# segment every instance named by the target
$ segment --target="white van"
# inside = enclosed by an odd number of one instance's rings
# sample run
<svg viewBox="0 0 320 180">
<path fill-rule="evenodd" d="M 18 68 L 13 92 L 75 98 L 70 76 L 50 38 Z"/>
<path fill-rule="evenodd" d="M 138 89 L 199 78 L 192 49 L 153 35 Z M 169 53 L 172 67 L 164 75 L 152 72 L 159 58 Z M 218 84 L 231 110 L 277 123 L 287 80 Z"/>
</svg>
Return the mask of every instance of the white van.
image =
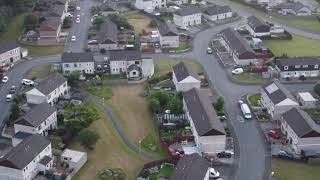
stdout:
<svg viewBox="0 0 320 180">
<path fill-rule="evenodd" d="M 8 94 L 6 97 L 6 102 L 11 102 L 13 97 L 11 94 Z"/>
<path fill-rule="evenodd" d="M 252 117 L 251 112 L 249 107 L 246 103 L 242 103 L 240 106 L 242 112 L 246 120 L 247 119 L 251 119 Z"/>
</svg>

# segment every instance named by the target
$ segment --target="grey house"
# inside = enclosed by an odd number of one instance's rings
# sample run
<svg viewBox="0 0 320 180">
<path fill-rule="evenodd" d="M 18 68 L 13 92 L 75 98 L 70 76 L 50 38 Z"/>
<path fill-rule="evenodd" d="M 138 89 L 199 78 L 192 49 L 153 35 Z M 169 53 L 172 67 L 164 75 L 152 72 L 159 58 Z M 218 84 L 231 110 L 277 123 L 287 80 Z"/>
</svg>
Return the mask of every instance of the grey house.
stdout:
<svg viewBox="0 0 320 180">
<path fill-rule="evenodd" d="M 279 13 L 285 15 L 289 14 L 297 16 L 311 16 L 312 14 L 312 10 L 308 7 L 304 5 L 300 2 L 284 2 L 274 7 L 275 10 L 278 10 Z"/>
<path fill-rule="evenodd" d="M 251 16 L 247 18 L 248 24 L 247 28 L 250 33 L 253 37 L 257 37 L 270 36 L 270 25 L 268 24 L 263 20 L 255 16 Z"/>
<path fill-rule="evenodd" d="M 179 63 L 173 67 L 172 72 L 172 80 L 176 88 L 176 91 L 179 92 L 184 92 L 189 90 L 193 88 L 197 88 L 200 89 L 201 81 L 199 76 L 192 65 L 184 62 L 181 62 Z"/>
<path fill-rule="evenodd" d="M 230 7 L 228 6 L 222 6 L 216 5 L 208 8 L 203 12 L 203 16 L 207 19 L 212 20 L 210 21 L 215 21 L 224 20 L 232 17 L 233 15 L 233 13 Z"/>
<path fill-rule="evenodd" d="M 92 53 L 88 53 L 84 52 L 85 53 L 63 53 L 61 57 L 61 62 L 62 72 L 65 74 L 69 74 L 73 72 L 74 71 L 80 71 L 80 73 L 84 75 L 87 74 L 94 74 L 95 72 L 95 62 Z"/>
</svg>

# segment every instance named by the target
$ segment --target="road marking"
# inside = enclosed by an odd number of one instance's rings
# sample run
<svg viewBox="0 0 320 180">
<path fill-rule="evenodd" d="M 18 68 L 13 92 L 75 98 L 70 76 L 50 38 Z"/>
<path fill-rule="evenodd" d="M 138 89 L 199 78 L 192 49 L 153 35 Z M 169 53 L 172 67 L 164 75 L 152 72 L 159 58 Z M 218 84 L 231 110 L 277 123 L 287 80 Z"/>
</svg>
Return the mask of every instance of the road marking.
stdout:
<svg viewBox="0 0 320 180">
<path fill-rule="evenodd" d="M 242 123 L 244 123 L 245 122 L 243 117 L 240 115 L 238 115 L 237 118 L 238 121 Z"/>
</svg>

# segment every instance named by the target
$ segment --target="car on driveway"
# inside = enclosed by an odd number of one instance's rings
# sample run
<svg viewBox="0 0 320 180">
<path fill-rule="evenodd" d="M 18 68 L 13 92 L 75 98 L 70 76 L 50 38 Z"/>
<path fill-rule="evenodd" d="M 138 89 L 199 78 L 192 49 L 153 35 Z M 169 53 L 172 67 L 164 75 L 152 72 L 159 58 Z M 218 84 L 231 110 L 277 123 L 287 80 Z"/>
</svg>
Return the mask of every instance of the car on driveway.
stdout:
<svg viewBox="0 0 320 180">
<path fill-rule="evenodd" d="M 7 96 L 6 94 L 6 102 L 11 102 L 13 97 L 13 95 L 12 94 L 8 94 Z"/>
<path fill-rule="evenodd" d="M 9 79 L 8 76 L 4 76 L 2 79 L 2 83 L 4 83 L 8 82 Z"/>
<path fill-rule="evenodd" d="M 233 154 L 233 152 L 225 151 L 221 151 L 223 152 L 219 152 L 217 155 L 218 158 L 231 158 Z"/>
<path fill-rule="evenodd" d="M 209 173 L 209 177 L 212 177 L 214 179 L 218 179 L 220 177 L 220 173 L 216 170 L 214 168 L 210 168 L 209 171 L 210 175 Z"/>
<path fill-rule="evenodd" d="M 269 137 L 273 139 L 279 139 L 282 137 L 274 130 L 269 130 L 267 134 L 268 136 Z"/>
<path fill-rule="evenodd" d="M 9 94 L 15 94 L 16 90 L 16 86 L 12 86 L 9 91 Z"/>
<path fill-rule="evenodd" d="M 280 150 L 277 155 L 278 157 L 278 158 L 291 160 L 294 159 L 294 155 L 293 154 L 288 152 L 289 151 L 281 150 Z"/>
<path fill-rule="evenodd" d="M 76 23 L 80 23 L 80 18 L 78 16 L 76 19 Z"/>
<path fill-rule="evenodd" d="M 34 84 L 34 81 L 27 79 L 22 79 L 21 83 L 24 85 L 31 86 L 35 85 Z"/>
<path fill-rule="evenodd" d="M 232 74 L 237 75 L 238 74 L 242 74 L 244 72 L 243 68 L 239 68 L 232 70 Z"/>
<path fill-rule="evenodd" d="M 72 36 L 71 39 L 71 41 L 76 41 L 76 36 Z"/>
</svg>

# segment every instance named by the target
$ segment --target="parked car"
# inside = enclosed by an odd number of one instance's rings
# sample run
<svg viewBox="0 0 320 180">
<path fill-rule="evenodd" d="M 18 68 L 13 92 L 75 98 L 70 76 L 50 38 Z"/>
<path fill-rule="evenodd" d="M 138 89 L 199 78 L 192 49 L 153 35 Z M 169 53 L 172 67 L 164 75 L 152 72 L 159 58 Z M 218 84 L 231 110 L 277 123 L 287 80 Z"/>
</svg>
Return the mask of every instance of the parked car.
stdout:
<svg viewBox="0 0 320 180">
<path fill-rule="evenodd" d="M 286 151 L 282 150 L 279 151 L 277 157 L 278 155 L 278 158 L 286 159 L 290 160 L 294 159 L 294 158 L 293 154 L 290 153 Z"/>
<path fill-rule="evenodd" d="M 71 17 L 72 19 L 73 15 L 69 12 L 67 14 L 66 12 L 66 17 Z"/>
<path fill-rule="evenodd" d="M 267 134 L 268 136 L 269 137 L 275 139 L 280 139 L 281 137 L 277 132 L 273 130 L 269 130 Z"/>
<path fill-rule="evenodd" d="M 72 36 L 71 39 L 71 41 L 76 41 L 76 36 Z"/>
<path fill-rule="evenodd" d="M 78 7 L 77 5 L 76 10 L 80 11 L 81 9 L 79 5 Z"/>
<path fill-rule="evenodd" d="M 34 85 L 34 81 L 27 79 L 22 79 L 22 82 L 21 82 L 23 85 L 32 86 Z"/>
<path fill-rule="evenodd" d="M 82 101 L 80 100 L 75 99 L 71 99 L 70 103 L 74 105 L 78 105 L 82 104 Z"/>
<path fill-rule="evenodd" d="M 252 117 L 251 111 L 249 107 L 245 102 L 244 104 L 241 100 L 242 103 L 241 104 L 238 100 L 238 102 L 240 106 L 241 111 L 245 119 L 246 119 L 250 120 Z"/>
<path fill-rule="evenodd" d="M 12 86 L 9 91 L 9 94 L 15 94 L 16 90 L 16 86 Z"/>
<path fill-rule="evenodd" d="M 244 72 L 243 68 L 239 68 L 232 70 L 232 74 L 237 75 L 238 74 L 242 74 Z"/>
<path fill-rule="evenodd" d="M 231 158 L 232 154 L 231 152 L 223 151 L 221 153 L 220 151 L 217 155 L 218 158 Z"/>
<path fill-rule="evenodd" d="M 8 76 L 4 76 L 2 79 L 3 84 L 4 83 L 8 82 L 9 78 L 8 80 Z"/>
<path fill-rule="evenodd" d="M 209 170 L 209 177 L 214 179 L 218 179 L 220 177 L 220 173 L 218 171 L 211 167 Z"/>
<path fill-rule="evenodd" d="M 208 47 L 207 50 L 207 54 L 212 54 L 213 52 L 212 48 Z"/>
<path fill-rule="evenodd" d="M 77 16 L 79 19 L 81 15 L 79 14 Z"/>
<path fill-rule="evenodd" d="M 11 102 L 13 97 L 12 94 L 8 94 L 7 96 L 6 94 L 6 102 Z"/>
<path fill-rule="evenodd" d="M 80 18 L 78 16 L 76 19 L 76 23 L 80 23 Z"/>
</svg>

